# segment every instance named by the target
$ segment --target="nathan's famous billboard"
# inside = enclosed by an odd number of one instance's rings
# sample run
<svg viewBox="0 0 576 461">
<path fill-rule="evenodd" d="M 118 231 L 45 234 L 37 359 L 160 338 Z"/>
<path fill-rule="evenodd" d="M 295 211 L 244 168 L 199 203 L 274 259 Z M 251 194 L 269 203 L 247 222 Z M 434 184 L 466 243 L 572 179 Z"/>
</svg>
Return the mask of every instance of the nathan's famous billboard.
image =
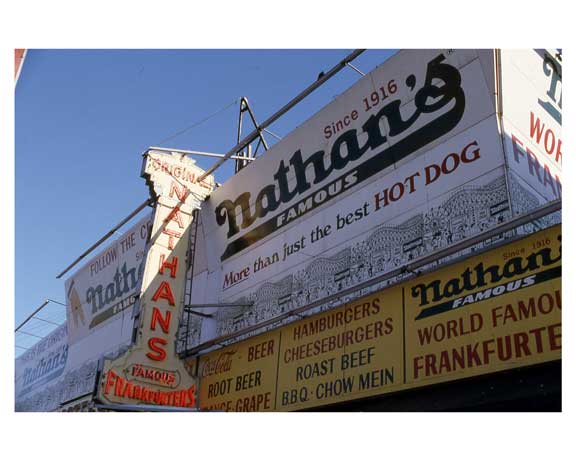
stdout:
<svg viewBox="0 0 576 461">
<path fill-rule="evenodd" d="M 145 249 L 151 226 L 151 216 L 149 215 L 139 221 L 119 238 L 95 256 L 66 281 L 65 290 L 67 309 L 68 343 L 73 344 L 97 332 L 107 346 L 117 345 L 130 339 L 133 327 L 132 310 L 138 292 L 145 256 Z M 106 352 L 100 349 L 100 353 Z"/>
<path fill-rule="evenodd" d="M 561 358 L 562 305 L 561 276 L 562 271 L 561 226 L 557 225 L 512 244 L 469 259 L 464 262 L 418 278 L 405 286 L 406 335 L 407 379 L 416 384 L 429 384 L 553 360 Z"/>
<path fill-rule="evenodd" d="M 222 309 L 217 314 L 216 335 L 229 333 L 368 280 L 410 261 L 502 222 L 510 215 L 503 156 L 495 113 L 493 90 L 493 55 L 491 50 L 409 50 L 398 53 L 368 74 L 335 100 L 212 193 L 202 209 L 203 232 L 208 259 L 205 271 L 195 277 L 193 293 L 205 293 L 202 301 L 253 304 L 252 308 Z"/>
<path fill-rule="evenodd" d="M 16 411 L 49 411 L 55 409 L 59 403 L 57 392 L 59 388 L 53 385 L 63 379 L 68 360 L 68 345 L 66 331 L 66 325 L 61 325 L 16 359 L 15 366 L 15 405 Z"/>
<path fill-rule="evenodd" d="M 504 144 L 510 170 L 510 187 L 515 213 L 522 213 L 545 202 L 561 198 L 562 194 L 561 178 L 562 174 L 562 50 L 550 50 L 522 49 L 520 50 L 502 50 L 502 96 L 504 139 Z"/>
<path fill-rule="evenodd" d="M 200 357 L 199 368 L 199 408 L 207 410 L 242 411 L 287 411 L 311 408 L 517 368 L 561 359 L 562 316 L 561 269 L 561 226 L 556 226 L 519 240 L 338 307 L 220 349 Z"/>
</svg>

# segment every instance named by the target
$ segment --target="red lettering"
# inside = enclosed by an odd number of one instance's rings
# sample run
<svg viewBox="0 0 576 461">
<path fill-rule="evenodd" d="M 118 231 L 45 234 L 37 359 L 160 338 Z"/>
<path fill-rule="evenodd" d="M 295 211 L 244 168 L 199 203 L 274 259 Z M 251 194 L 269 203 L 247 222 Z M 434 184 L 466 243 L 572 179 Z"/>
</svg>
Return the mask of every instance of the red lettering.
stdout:
<svg viewBox="0 0 576 461">
<path fill-rule="evenodd" d="M 554 149 L 556 145 L 556 139 L 554 134 L 549 128 L 546 132 L 544 140 L 544 146 L 546 151 L 549 155 L 553 155 Z"/>
<path fill-rule="evenodd" d="M 162 312 L 156 307 L 153 307 L 151 323 L 151 330 L 155 331 L 157 322 L 159 323 L 161 328 L 164 333 L 169 333 L 169 326 L 170 326 L 172 311 L 166 311 L 165 317 L 162 316 Z"/>
<path fill-rule="evenodd" d="M 170 284 L 166 281 L 162 281 L 156 291 L 152 297 L 152 301 L 156 301 L 160 298 L 166 299 L 172 307 L 176 304 L 171 290 Z"/>
<path fill-rule="evenodd" d="M 428 185 L 435 181 L 439 178 L 441 173 L 441 169 L 438 165 L 434 164 L 431 164 L 425 168 L 425 176 L 426 178 L 425 185 Z"/>
<path fill-rule="evenodd" d="M 156 361 L 163 361 L 166 357 L 166 350 L 161 346 L 165 346 L 168 344 L 167 341 L 162 338 L 157 337 L 149 338 L 148 344 L 149 348 L 157 354 L 148 352 L 146 355 L 149 359 Z"/>
<path fill-rule="evenodd" d="M 413 193 L 415 190 L 414 178 L 421 175 L 419 174 L 421 173 L 417 172 L 405 179 L 404 183 L 408 182 L 408 185 L 409 193 Z"/>
<path fill-rule="evenodd" d="M 133 386 L 131 382 L 129 381 L 127 381 L 121 396 L 125 398 L 131 398 L 132 396 Z"/>
<path fill-rule="evenodd" d="M 536 140 L 536 143 L 539 144 L 544 130 L 544 124 L 541 125 L 540 119 L 534 116 L 533 112 L 530 112 L 530 137 Z"/>
<path fill-rule="evenodd" d="M 427 376 L 436 375 L 438 372 L 436 366 L 436 356 L 432 354 L 429 354 L 425 356 L 425 375 Z"/>
<path fill-rule="evenodd" d="M 536 345 L 537 353 L 541 353 L 543 352 L 542 333 L 546 328 L 547 327 L 540 327 L 540 328 L 529 330 L 530 331 L 528 332 L 533 334 L 536 342 Z"/>
<path fill-rule="evenodd" d="M 518 164 L 520 161 L 520 155 L 525 157 L 525 153 L 519 146 L 523 147 L 523 144 L 513 133 L 511 137 L 512 139 L 513 152 L 515 160 Z"/>
<path fill-rule="evenodd" d="M 168 229 L 163 229 L 162 232 L 163 233 L 169 236 L 168 249 L 173 250 L 174 248 L 174 242 L 173 237 L 179 238 L 182 234 Z"/>
<path fill-rule="evenodd" d="M 169 214 L 164 220 L 164 222 L 174 221 L 178 223 L 178 224 L 181 229 L 185 227 L 182 221 L 182 218 L 179 212 L 180 210 L 179 206 L 175 206 Z"/>
<path fill-rule="evenodd" d="M 441 170 L 443 174 L 449 174 L 456 170 L 459 165 L 460 159 L 460 157 L 455 153 L 451 153 L 444 159 L 441 166 Z M 451 167 L 448 166 L 448 159 L 452 159 L 453 166 Z"/>
<path fill-rule="evenodd" d="M 552 156 L 555 152 L 555 161 L 561 165 L 562 161 L 562 154 L 561 150 L 562 140 L 553 132 L 551 128 L 546 128 L 545 124 L 532 112 L 530 112 L 530 138 L 536 142 L 536 144 L 543 146 L 548 155 Z"/>
<path fill-rule="evenodd" d="M 414 367 L 414 371 L 413 369 L 414 375 L 414 379 L 417 379 L 419 374 L 419 370 L 422 369 L 422 365 L 421 363 L 422 357 L 420 356 L 415 358 L 414 359 L 413 363 Z"/>
<path fill-rule="evenodd" d="M 419 340 L 419 344 L 422 345 L 426 344 L 430 344 L 432 337 L 432 328 L 428 327 L 423 327 L 425 328 L 418 329 L 417 332 Z"/>
<path fill-rule="evenodd" d="M 114 391 L 114 395 L 119 396 L 120 396 L 122 392 L 122 388 L 124 387 L 125 381 L 124 379 L 117 375 L 116 376 L 116 381 Z"/>
<path fill-rule="evenodd" d="M 382 193 L 383 194 L 375 194 L 375 210 L 378 211 L 381 207 L 385 207 L 389 204 L 388 197 L 388 189 L 384 189 Z"/>
<path fill-rule="evenodd" d="M 561 349 L 561 339 L 562 335 L 560 330 L 561 328 L 561 323 L 559 323 L 548 326 L 548 333 L 550 345 L 550 351 Z M 555 329 L 559 329 L 558 333 L 556 333 Z"/>
<path fill-rule="evenodd" d="M 175 194 L 181 202 L 185 202 L 186 199 L 189 193 L 189 189 L 186 187 L 182 185 L 181 189 L 176 182 L 172 181 L 171 184 L 169 196 L 171 199 Z"/>
<path fill-rule="evenodd" d="M 519 332 L 513 336 L 516 355 L 519 358 L 523 356 L 521 355 L 528 356 L 532 355 L 530 350 L 528 346 L 529 338 L 527 334 L 523 332 Z"/>
<path fill-rule="evenodd" d="M 108 394 L 110 390 L 110 389 L 114 384 L 115 378 L 118 376 L 111 370 L 107 372 L 104 394 Z"/>
<path fill-rule="evenodd" d="M 540 183 L 542 180 L 540 174 L 540 170 L 541 166 L 535 154 L 529 148 L 525 148 L 528 154 L 528 158 L 527 156 L 529 171 L 530 175 L 534 176 L 535 175 Z"/>
<path fill-rule="evenodd" d="M 178 259 L 175 255 L 172 257 L 172 261 L 170 264 L 169 262 L 165 262 L 165 255 L 161 253 L 160 258 L 160 263 L 159 274 L 163 275 L 164 273 L 164 268 L 166 268 L 170 269 L 170 276 L 171 278 L 175 278 L 177 273 Z"/>
</svg>

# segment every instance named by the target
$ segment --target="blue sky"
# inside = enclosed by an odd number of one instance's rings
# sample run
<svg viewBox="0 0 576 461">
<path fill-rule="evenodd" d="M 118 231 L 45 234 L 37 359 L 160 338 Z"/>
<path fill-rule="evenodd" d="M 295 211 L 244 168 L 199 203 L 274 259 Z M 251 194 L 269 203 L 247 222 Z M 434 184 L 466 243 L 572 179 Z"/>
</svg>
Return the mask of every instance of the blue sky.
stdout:
<svg viewBox="0 0 576 461">
<path fill-rule="evenodd" d="M 263 121 L 316 79 L 320 72 L 328 70 L 353 50 L 33 50 L 28 52 L 15 94 L 15 217 L 16 221 L 15 286 L 15 320 L 17 325 L 46 299 L 64 301 L 64 281 L 78 266 L 60 280 L 55 277 L 86 249 L 147 198 L 148 191 L 140 174 L 142 152 L 150 145 L 220 153 L 225 153 L 235 145 L 240 96 L 246 96 L 259 121 Z M 275 133 L 284 136 L 357 81 L 361 76 L 352 69 L 344 69 L 269 128 Z M 388 50 L 368 50 L 352 63 L 367 73 L 394 53 Z M 216 181 L 223 182 L 233 174 L 233 162 L 228 162 L 216 172 Z M 161 142 L 183 129 L 218 112 L 206 122 L 167 142 Z M 215 159 L 196 157 L 198 164 L 205 169 L 214 163 Z M 247 135 L 253 128 L 248 124 L 243 131 Z M 268 134 L 267 141 L 272 145 L 276 140 Z"/>
</svg>

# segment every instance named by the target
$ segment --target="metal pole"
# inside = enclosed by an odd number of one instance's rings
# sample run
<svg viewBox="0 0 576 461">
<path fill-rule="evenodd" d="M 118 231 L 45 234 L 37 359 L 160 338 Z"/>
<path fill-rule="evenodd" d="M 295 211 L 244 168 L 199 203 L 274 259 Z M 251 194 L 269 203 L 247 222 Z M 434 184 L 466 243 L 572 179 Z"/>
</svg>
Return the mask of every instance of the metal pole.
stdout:
<svg viewBox="0 0 576 461">
<path fill-rule="evenodd" d="M 121 227 L 147 206 L 155 202 L 153 199 L 148 199 L 140 205 L 125 218 L 88 249 L 84 252 L 71 264 L 58 275 L 55 278 L 59 279 L 66 273 L 80 261 L 106 240 L 113 235 L 115 231 Z"/>
<path fill-rule="evenodd" d="M 279 140 L 282 140 L 282 137 L 279 136 L 271 131 L 267 129 L 265 129 L 261 130 L 269 134 Z"/>
<path fill-rule="evenodd" d="M 247 110 L 254 126 L 258 129 L 259 127 L 254 114 L 251 109 L 248 102 L 247 98 L 244 98 L 246 106 L 246 110 Z M 268 150 L 268 144 L 267 144 L 265 139 L 261 132 L 259 138 L 261 139 L 262 143 L 264 146 L 265 150 Z M 240 139 L 237 140 L 240 141 Z"/>
<path fill-rule="evenodd" d="M 350 63 L 347 63 L 348 68 L 349 67 L 361 75 L 363 76 L 367 75 L 365 73 L 361 71 Z"/>
<path fill-rule="evenodd" d="M 214 303 L 210 304 L 189 304 L 184 307 L 189 308 L 208 308 L 233 307 L 252 307 L 254 303 L 237 304 L 239 303 Z"/>
<path fill-rule="evenodd" d="M 163 152 L 173 152 L 190 155 L 196 155 L 209 157 L 222 158 L 226 155 L 222 154 L 197 151 L 187 150 L 171 148 L 158 147 L 154 146 L 155 147 L 149 147 L 144 153 L 144 154 L 151 150 L 155 150 Z M 235 156 L 231 156 L 230 159 L 245 159 L 245 157 Z"/>
<path fill-rule="evenodd" d="M 516 217 L 489 230 L 463 240 L 443 249 L 418 259 L 411 263 L 400 267 L 382 275 L 306 305 L 292 310 L 267 320 L 232 333 L 227 334 L 201 344 L 179 354 L 183 358 L 194 355 L 201 351 L 270 325 L 277 323 L 290 317 L 297 316 L 303 312 L 372 286 L 407 272 L 416 273 L 416 269 L 423 266 L 505 232 L 513 229 L 562 209 L 562 201 L 559 199 Z"/>
<path fill-rule="evenodd" d="M 49 303 L 49 300 L 45 300 L 39 307 L 22 322 L 15 330 L 16 332 L 36 314 L 46 305 Z"/>
<path fill-rule="evenodd" d="M 237 143 L 241 142 L 241 137 L 243 118 L 243 113 L 248 112 L 254 127 L 259 131 L 259 127 L 253 112 L 246 97 L 242 97 L 240 101 L 239 117 L 238 122 L 237 139 Z M 246 151 L 241 151 L 242 155 L 245 155 L 245 161 L 239 160 L 236 161 L 235 170 L 236 174 L 250 162 L 247 160 L 252 160 L 255 156 L 255 154 L 258 150 L 260 144 L 264 144 L 264 149 L 268 151 L 268 145 L 261 131 L 260 130 L 258 137 L 258 143 L 256 147 L 254 155 L 252 155 L 251 148 L 251 144 L 248 144 Z"/>
<path fill-rule="evenodd" d="M 363 49 L 357 49 L 342 60 L 315 82 L 309 86 L 260 125 L 252 132 L 228 152 L 222 159 L 218 161 L 203 174 L 198 179 L 198 183 L 222 165 L 228 158 L 246 147 L 250 143 L 260 135 L 260 132 L 266 128 L 303 99 L 345 67 L 347 63 L 353 60 L 366 50 Z"/>
<path fill-rule="evenodd" d="M 22 331 L 18 331 L 18 333 L 24 334 L 41 339 L 42 339 L 46 338 L 44 336 L 40 336 L 30 333 Z"/>
<path fill-rule="evenodd" d="M 239 114 L 237 130 L 237 143 L 239 143 L 241 139 L 242 125 L 242 116 L 243 110 L 245 103 L 245 99 L 243 96 L 240 100 Z"/>
<path fill-rule="evenodd" d="M 184 312 L 195 315 L 200 316 L 206 318 L 213 318 L 213 315 L 211 314 L 207 314 L 195 311 L 188 309 L 184 309 Z M 185 336 L 188 337 L 188 335 Z"/>
<path fill-rule="evenodd" d="M 66 304 L 61 302 L 50 299 L 47 299 L 47 301 L 61 305 L 65 307 L 67 306 Z"/>
<path fill-rule="evenodd" d="M 60 326 L 61 324 L 56 323 L 42 318 L 36 317 L 33 318 L 36 320 L 37 320 L 45 322 L 56 326 Z"/>
<path fill-rule="evenodd" d="M 238 114 L 237 135 L 237 143 L 239 143 L 241 139 L 242 127 L 243 116 L 244 108 L 246 104 L 244 96 L 240 100 L 240 105 Z M 240 160 L 236 160 L 235 165 L 235 173 L 239 172 L 241 168 L 248 164 Z M 236 152 L 241 153 L 243 157 L 247 158 L 250 155 L 246 155 L 245 152 Z"/>
</svg>

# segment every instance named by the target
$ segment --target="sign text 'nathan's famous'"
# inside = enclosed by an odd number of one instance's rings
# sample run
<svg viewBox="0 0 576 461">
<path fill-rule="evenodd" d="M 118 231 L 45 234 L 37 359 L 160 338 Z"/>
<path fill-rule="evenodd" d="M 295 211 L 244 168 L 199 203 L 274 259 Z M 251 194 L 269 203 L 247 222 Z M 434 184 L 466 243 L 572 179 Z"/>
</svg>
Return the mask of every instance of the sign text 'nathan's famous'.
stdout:
<svg viewBox="0 0 576 461">
<path fill-rule="evenodd" d="M 151 216 L 149 215 L 140 220 L 118 239 L 99 253 L 67 280 L 65 286 L 67 309 L 68 341 L 73 344 L 98 331 L 98 334 L 109 337 L 114 337 L 118 344 L 130 339 L 130 328 L 122 328 L 129 324 L 132 313 L 131 309 L 136 300 L 144 265 L 145 248 L 149 237 L 152 224 Z"/>
<path fill-rule="evenodd" d="M 459 70 L 446 62 L 444 54 L 440 54 L 428 62 L 424 81 L 419 84 L 414 74 L 408 75 L 404 82 L 391 82 L 379 98 L 389 97 L 398 91 L 398 84 L 409 88 L 407 98 L 413 98 L 415 107 L 412 113 L 406 114 L 402 112 L 403 100 L 396 98 L 386 104 L 362 123 L 362 132 L 354 128 L 337 133 L 345 127 L 326 127 L 324 134 L 327 140 L 338 134 L 328 149 L 309 154 L 296 150 L 287 162 L 281 160 L 270 182 L 253 196 L 251 192 L 243 192 L 234 199 L 225 199 L 218 204 L 215 210 L 217 224 L 221 226 L 227 225 L 227 237 L 232 240 L 220 258 L 224 260 L 243 250 L 286 225 L 361 183 L 450 131 L 458 124 L 464 112 L 466 102 Z M 291 204 L 288 208 L 238 237 L 241 230 L 252 226 L 285 204 Z M 423 115 L 431 120 L 409 135 L 403 134 L 415 125 Z M 377 148 L 381 151 L 350 169 L 351 164 L 360 160 L 368 153 L 373 153 Z M 322 185 L 312 193 L 305 195 L 314 185 Z M 354 120 L 360 117 L 357 110 L 349 116 Z M 388 126 L 387 132 L 383 132 L 382 125 Z M 373 108 L 367 100 L 368 110 Z M 313 170 L 313 176 L 306 173 Z"/>
<path fill-rule="evenodd" d="M 468 259 L 463 262 L 419 278 L 407 284 L 405 290 L 407 375 L 409 380 L 416 384 L 428 384 L 549 361 L 561 358 L 562 317 L 561 312 L 562 301 L 561 282 L 562 266 L 561 225 L 537 233 L 517 242 Z"/>
<path fill-rule="evenodd" d="M 114 360 L 105 360 L 98 394 L 102 400 L 113 403 L 142 403 L 183 407 L 195 407 L 196 397 L 196 384 L 194 379 L 176 355 L 175 344 L 177 329 L 183 306 L 186 268 L 186 258 L 189 241 L 189 227 L 193 219 L 193 211 L 213 188 L 213 178 L 209 177 L 198 183 L 197 178 L 204 173 L 191 159 L 180 155 L 168 155 L 151 151 L 145 155 L 143 175 L 146 179 L 153 195 L 157 199 L 149 248 L 146 256 L 144 272 L 140 293 L 140 309 L 137 341 L 125 354 Z"/>
</svg>

